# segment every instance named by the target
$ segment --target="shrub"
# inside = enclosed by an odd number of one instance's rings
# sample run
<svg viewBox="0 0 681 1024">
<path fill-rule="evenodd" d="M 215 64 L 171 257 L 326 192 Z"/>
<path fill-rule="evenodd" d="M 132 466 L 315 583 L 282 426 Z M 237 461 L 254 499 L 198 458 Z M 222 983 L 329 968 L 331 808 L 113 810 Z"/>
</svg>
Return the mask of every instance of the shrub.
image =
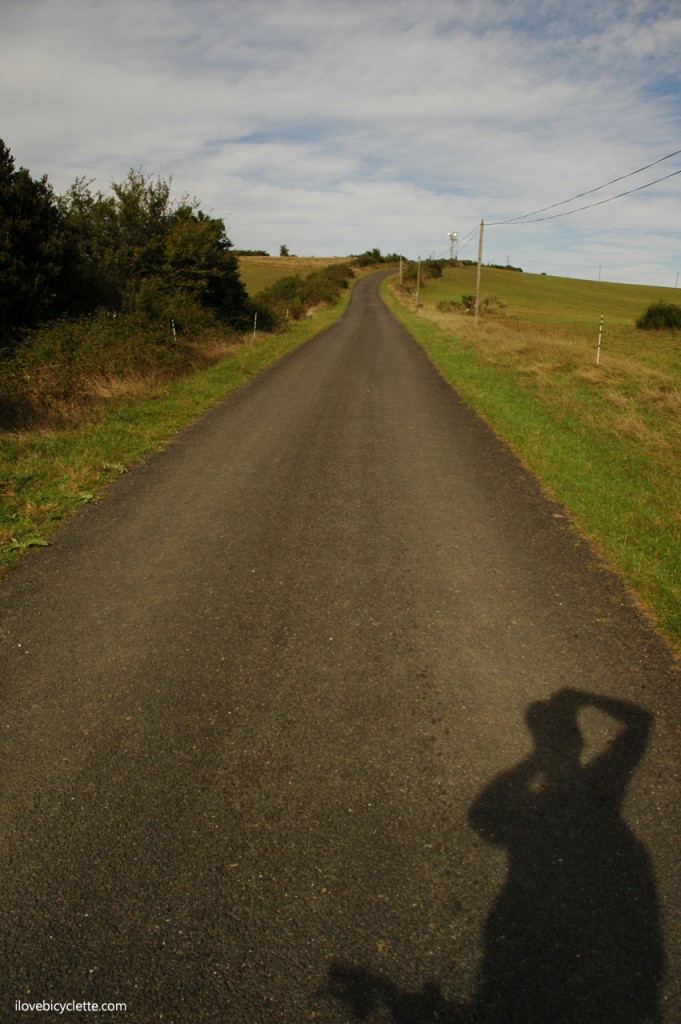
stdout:
<svg viewBox="0 0 681 1024">
<path fill-rule="evenodd" d="M 404 283 L 411 282 L 416 282 L 418 274 L 418 264 L 414 261 L 406 261 L 403 265 L 402 279 Z"/>
<path fill-rule="evenodd" d="M 681 306 L 660 301 L 650 305 L 644 314 L 636 320 L 636 327 L 640 329 L 654 329 L 658 330 L 667 329 L 681 328 Z"/>
<path fill-rule="evenodd" d="M 56 320 L 25 334 L 20 345 L 2 359 L 0 377 L 0 430 L 22 428 L 34 423 L 60 421 L 70 408 L 87 404 L 97 394 L 100 382 L 122 381 L 130 377 L 141 377 L 156 381 L 178 377 L 201 365 L 214 361 L 215 339 L 226 341 L 231 332 L 188 296 L 184 305 L 178 305 L 177 312 L 183 319 L 154 321 L 139 313 L 111 313 L 103 311 L 73 320 L 66 318 Z"/>
<path fill-rule="evenodd" d="M 490 314 L 501 313 L 507 306 L 506 302 L 493 293 L 481 297 L 480 302 L 479 312 L 483 314 Z M 460 304 L 464 309 L 471 313 L 475 311 L 475 294 L 467 294 L 462 296 Z"/>
<path fill-rule="evenodd" d="M 332 304 L 338 300 L 342 290 L 346 288 L 354 273 L 349 263 L 337 263 L 322 268 L 305 277 L 298 275 L 291 275 L 280 279 L 258 294 L 254 306 L 258 313 L 258 325 L 267 330 L 271 330 L 288 319 L 294 320 L 301 319 L 314 306 L 322 303 Z"/>
<path fill-rule="evenodd" d="M 374 248 L 352 258 L 355 266 L 362 267 L 366 267 L 384 262 L 384 259 L 381 254 L 380 249 Z"/>
<path fill-rule="evenodd" d="M 507 306 L 506 301 L 500 298 L 494 293 L 486 294 L 481 301 L 481 308 L 483 312 L 492 314 L 497 313 L 501 313 Z"/>
<path fill-rule="evenodd" d="M 433 260 L 425 260 L 423 266 L 424 276 L 428 278 L 441 278 L 443 271 L 443 261 Z"/>
</svg>

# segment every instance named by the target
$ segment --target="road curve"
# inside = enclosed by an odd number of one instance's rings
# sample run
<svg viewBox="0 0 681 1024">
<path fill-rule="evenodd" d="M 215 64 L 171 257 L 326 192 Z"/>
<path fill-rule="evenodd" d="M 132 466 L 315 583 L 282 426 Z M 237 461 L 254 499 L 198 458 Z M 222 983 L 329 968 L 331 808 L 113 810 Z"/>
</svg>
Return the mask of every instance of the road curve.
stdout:
<svg viewBox="0 0 681 1024">
<path fill-rule="evenodd" d="M 459 399 L 381 302 L 375 274 L 357 283 L 348 309 L 336 324 L 268 370 L 115 484 L 60 532 L 52 546 L 28 556 L 0 587 L 0 976 L 0 1019 L 231 1024 L 371 1021 L 524 1024 L 674 1024 L 681 1019 L 681 936 L 678 671 L 616 578 L 605 571 L 516 458 Z M 18 1013 L 14 1001 L 124 1002 L 126 1013 Z"/>
</svg>

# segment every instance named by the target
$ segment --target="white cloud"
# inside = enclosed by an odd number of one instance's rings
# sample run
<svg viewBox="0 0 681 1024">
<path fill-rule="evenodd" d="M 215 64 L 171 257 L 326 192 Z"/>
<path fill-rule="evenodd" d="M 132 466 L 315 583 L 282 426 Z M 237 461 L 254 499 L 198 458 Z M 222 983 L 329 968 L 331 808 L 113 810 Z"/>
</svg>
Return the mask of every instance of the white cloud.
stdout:
<svg viewBox="0 0 681 1024">
<path fill-rule="evenodd" d="M 104 189 L 132 166 L 173 178 L 177 192 L 197 195 L 205 208 L 224 218 L 238 247 L 277 249 L 282 241 L 301 253 L 336 254 L 377 246 L 413 255 L 448 252 L 447 230 L 471 231 L 480 219 L 501 220 L 562 200 L 681 147 L 678 55 L 681 29 L 676 0 L 618 0 L 600 7 L 584 0 L 475 0 L 431 0 L 423 10 L 404 0 L 155 0 L 94 5 L 88 0 L 5 0 L 0 48 L 0 93 L 5 113 L 2 132 L 17 161 L 37 175 L 47 173 L 58 191 L 82 174 Z M 632 280 L 668 283 L 681 265 L 681 241 L 668 230 L 681 219 L 681 176 L 634 196 L 551 223 L 489 229 L 489 260 L 560 266 L 566 272 L 592 277 L 597 250 Z M 632 182 L 632 187 L 681 165 L 678 159 Z M 639 258 L 631 260 L 633 235 Z"/>
</svg>

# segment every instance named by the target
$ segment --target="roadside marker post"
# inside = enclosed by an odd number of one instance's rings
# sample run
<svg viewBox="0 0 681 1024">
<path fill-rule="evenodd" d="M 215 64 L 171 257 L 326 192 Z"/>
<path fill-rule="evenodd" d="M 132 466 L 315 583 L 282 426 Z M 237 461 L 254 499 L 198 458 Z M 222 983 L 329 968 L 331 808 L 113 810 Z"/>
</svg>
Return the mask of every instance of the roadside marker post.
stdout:
<svg viewBox="0 0 681 1024">
<path fill-rule="evenodd" d="M 602 342 L 602 337 L 604 317 L 602 314 L 600 318 L 597 351 L 596 363 L 597 367 L 600 363 L 600 359 Z"/>
</svg>

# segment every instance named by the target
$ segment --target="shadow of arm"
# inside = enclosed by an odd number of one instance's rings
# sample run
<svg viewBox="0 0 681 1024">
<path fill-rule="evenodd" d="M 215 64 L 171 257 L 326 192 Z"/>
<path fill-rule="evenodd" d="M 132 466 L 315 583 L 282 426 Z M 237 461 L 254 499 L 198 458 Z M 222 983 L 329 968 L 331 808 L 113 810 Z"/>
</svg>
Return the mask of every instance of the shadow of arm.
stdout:
<svg viewBox="0 0 681 1024">
<path fill-rule="evenodd" d="M 645 753 L 652 725 L 652 715 L 638 705 L 622 700 L 603 697 L 589 694 L 583 702 L 606 714 L 623 726 L 605 751 L 597 757 L 589 767 L 589 772 L 603 784 L 624 789 L 629 778 Z"/>
</svg>

